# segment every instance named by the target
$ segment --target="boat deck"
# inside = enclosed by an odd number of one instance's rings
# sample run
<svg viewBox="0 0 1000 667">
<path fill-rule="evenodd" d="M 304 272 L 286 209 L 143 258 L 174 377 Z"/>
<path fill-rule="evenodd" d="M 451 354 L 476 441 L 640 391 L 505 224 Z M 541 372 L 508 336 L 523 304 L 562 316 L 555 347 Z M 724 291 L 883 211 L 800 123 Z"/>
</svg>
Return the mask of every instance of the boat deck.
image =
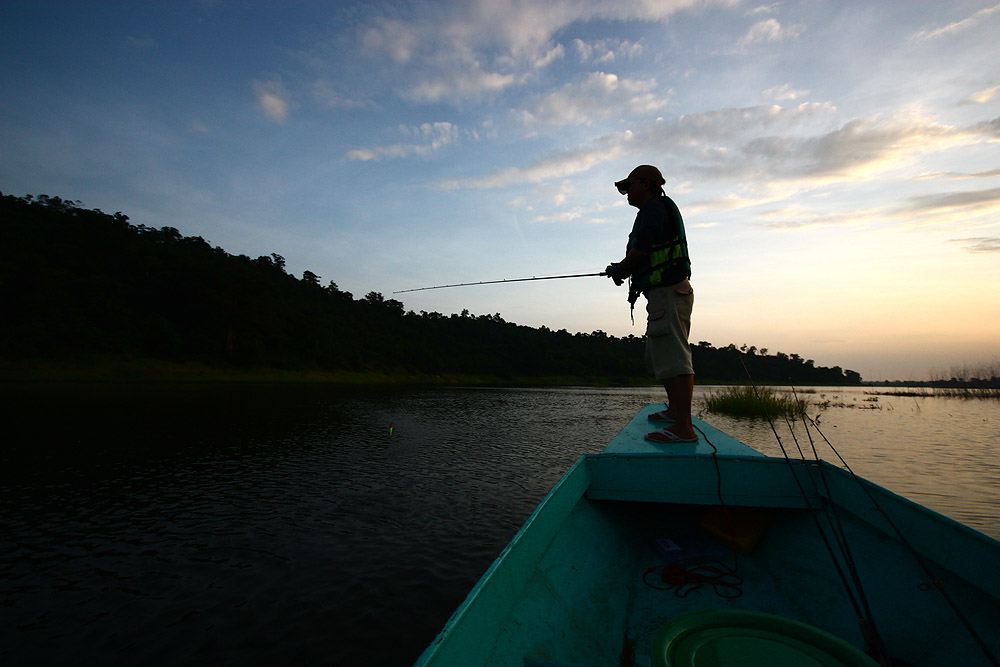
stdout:
<svg viewBox="0 0 1000 667">
<path fill-rule="evenodd" d="M 735 455 L 767 458 L 761 453 L 701 420 L 694 419 L 695 427 L 702 432 L 697 443 L 660 444 L 644 440 L 644 435 L 661 426 L 647 420 L 649 415 L 663 408 L 661 404 L 648 404 L 609 442 L 602 453 L 607 454 L 637 454 L 641 455 L 654 454 L 664 456 L 685 456 L 705 454 L 713 454 L 712 444 L 717 448 L 720 455 Z"/>
</svg>

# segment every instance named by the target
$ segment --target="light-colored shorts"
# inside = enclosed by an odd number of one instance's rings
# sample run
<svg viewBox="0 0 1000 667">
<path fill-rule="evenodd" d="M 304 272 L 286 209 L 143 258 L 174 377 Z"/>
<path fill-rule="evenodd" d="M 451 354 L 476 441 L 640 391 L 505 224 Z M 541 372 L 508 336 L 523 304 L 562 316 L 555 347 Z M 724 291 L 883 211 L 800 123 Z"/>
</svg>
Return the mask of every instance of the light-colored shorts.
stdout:
<svg viewBox="0 0 1000 667">
<path fill-rule="evenodd" d="M 658 380 L 664 380 L 681 375 L 694 374 L 690 345 L 688 340 L 694 299 L 694 292 L 688 279 L 670 286 L 656 287 L 645 291 L 647 315 L 646 344 L 645 354 L 646 362 Z"/>
</svg>

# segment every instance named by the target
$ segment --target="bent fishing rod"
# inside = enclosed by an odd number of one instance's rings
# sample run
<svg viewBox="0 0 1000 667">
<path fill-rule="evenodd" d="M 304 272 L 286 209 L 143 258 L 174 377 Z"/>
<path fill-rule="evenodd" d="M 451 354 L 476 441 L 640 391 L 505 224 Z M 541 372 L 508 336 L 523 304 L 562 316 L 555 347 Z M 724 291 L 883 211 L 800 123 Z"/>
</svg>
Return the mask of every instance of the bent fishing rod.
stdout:
<svg viewBox="0 0 1000 667">
<path fill-rule="evenodd" d="M 495 280 L 433 286 L 394 291 L 393 294 L 448 288 L 517 282 L 547 280 L 588 277 L 606 276 L 607 272 L 594 273 L 533 277 L 524 278 Z"/>
</svg>

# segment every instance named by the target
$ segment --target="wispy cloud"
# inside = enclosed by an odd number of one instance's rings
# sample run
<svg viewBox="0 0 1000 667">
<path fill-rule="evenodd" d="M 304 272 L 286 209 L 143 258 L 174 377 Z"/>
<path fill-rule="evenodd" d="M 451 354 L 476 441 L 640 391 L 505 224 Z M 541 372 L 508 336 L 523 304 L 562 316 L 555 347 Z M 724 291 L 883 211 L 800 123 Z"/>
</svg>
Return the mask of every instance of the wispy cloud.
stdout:
<svg viewBox="0 0 1000 667">
<path fill-rule="evenodd" d="M 948 242 L 963 244 L 965 250 L 971 253 L 987 253 L 1000 252 L 1000 236 L 992 237 L 974 237 L 957 239 L 953 239 Z"/>
<path fill-rule="evenodd" d="M 596 121 L 625 113 L 646 115 L 657 112 L 667 105 L 667 98 L 658 94 L 655 80 L 645 80 L 621 78 L 614 74 L 595 71 L 580 81 L 565 84 L 560 88 L 537 97 L 527 104 L 523 119 L 528 123 L 539 123 L 553 125 L 588 125 Z"/>
<path fill-rule="evenodd" d="M 467 0 L 421 5 L 421 11 L 408 15 L 374 16 L 358 29 L 358 36 L 362 52 L 372 58 L 383 58 L 399 67 L 405 67 L 410 81 L 401 93 L 404 97 L 426 102 L 455 101 L 498 91 L 523 82 L 531 71 L 548 65 L 565 55 L 565 47 L 555 42 L 555 34 L 572 23 L 599 20 L 626 21 L 665 21 L 678 12 L 697 5 L 732 4 L 732 0 L 669 0 L 662 2 L 643 0 L 620 0 L 614 3 L 598 0 L 556 1 L 541 3 L 525 0 Z M 589 43 L 573 41 L 578 57 L 612 59 L 623 53 L 635 53 L 637 46 L 627 41 Z"/>
<path fill-rule="evenodd" d="M 937 172 L 923 173 L 913 178 L 913 180 L 928 180 L 940 178 L 945 178 L 958 180 L 982 178 L 988 178 L 1000 176 L 1000 168 L 987 170 L 977 172 L 968 173 L 964 172 Z"/>
<path fill-rule="evenodd" d="M 252 85 L 259 107 L 269 119 L 278 123 L 283 123 L 288 117 L 290 104 L 289 102 L 290 96 L 282 83 L 278 78 L 267 81 L 257 81 Z"/>
<path fill-rule="evenodd" d="M 414 141 L 396 143 L 396 144 L 351 150 L 345 155 L 348 160 L 366 161 L 403 158 L 415 155 L 425 157 L 449 145 L 458 140 L 460 132 L 458 127 L 448 122 L 436 122 L 434 123 L 425 123 L 419 126 L 399 126 L 399 132 L 403 135 L 414 139 Z"/>
<path fill-rule="evenodd" d="M 917 32 L 910 36 L 910 40 L 916 42 L 928 40 L 947 35 L 953 35 L 973 28 L 1000 11 L 1000 3 L 991 7 L 982 9 L 976 12 L 967 18 L 951 23 L 939 28 L 922 30 Z"/>
<path fill-rule="evenodd" d="M 643 151 L 661 155 L 684 174 L 698 174 L 701 181 L 732 181 L 771 184 L 782 181 L 824 183 L 864 181 L 878 174 L 909 167 L 922 155 L 991 140 L 994 127 L 986 122 L 967 128 L 957 128 L 907 113 L 854 119 L 828 130 L 817 129 L 835 119 L 835 109 L 827 104 L 807 103 L 792 107 L 770 106 L 721 109 L 640 124 L 633 130 L 610 134 L 571 149 L 537 159 L 528 165 L 497 170 L 489 175 L 446 183 L 446 187 L 463 186 L 493 188 L 576 175 L 641 147 Z"/>
<path fill-rule="evenodd" d="M 446 189 L 453 189 L 461 186 L 488 189 L 528 183 L 538 183 L 548 180 L 584 173 L 594 167 L 622 155 L 631 141 L 632 132 L 626 132 L 610 135 L 573 150 L 543 157 L 525 166 L 500 169 L 486 176 L 463 179 L 452 179 L 441 182 L 440 186 Z"/>
<path fill-rule="evenodd" d="M 408 88 L 402 95 L 407 98 L 419 102 L 429 102 L 452 101 L 458 98 L 466 98 L 501 91 L 520 80 L 515 75 L 481 70 L 478 65 L 474 65 L 469 70 L 430 75 Z"/>
<path fill-rule="evenodd" d="M 993 100 L 1000 96 L 1000 86 L 994 86 L 971 94 L 963 100 L 963 102 L 977 104 L 983 104 Z"/>
<path fill-rule="evenodd" d="M 363 100 L 353 98 L 340 92 L 334 84 L 325 79 L 315 81 L 311 90 L 313 99 L 326 108 L 337 109 L 357 109 L 371 106 L 370 102 Z"/>
<path fill-rule="evenodd" d="M 909 198 L 910 205 L 898 209 L 897 213 L 935 212 L 943 210 L 990 208 L 1000 207 L 1000 188 L 994 188 L 985 190 L 942 193 L 916 196 Z"/>
<path fill-rule="evenodd" d="M 777 19 L 772 18 L 756 22 L 736 44 L 741 49 L 746 49 L 757 44 L 782 42 L 797 38 L 806 28 L 800 25 L 783 26 Z"/>
<path fill-rule="evenodd" d="M 600 64 L 614 62 L 623 59 L 633 59 L 641 55 L 644 51 L 644 46 L 639 42 L 633 42 L 629 40 L 612 39 L 608 38 L 590 41 L 585 41 L 576 37 L 571 43 L 580 63 Z"/>
<path fill-rule="evenodd" d="M 792 101 L 807 96 L 810 92 L 807 90 L 801 90 L 793 89 L 789 84 L 782 84 L 768 89 L 764 91 L 764 96 L 769 99 L 773 100 L 777 102 Z"/>
<path fill-rule="evenodd" d="M 799 230 L 820 227 L 852 225 L 856 226 L 867 225 L 880 216 L 882 211 L 875 209 L 858 209 L 827 211 L 821 211 L 803 206 L 789 206 L 762 213 L 759 217 L 766 227 L 774 229 Z"/>
</svg>

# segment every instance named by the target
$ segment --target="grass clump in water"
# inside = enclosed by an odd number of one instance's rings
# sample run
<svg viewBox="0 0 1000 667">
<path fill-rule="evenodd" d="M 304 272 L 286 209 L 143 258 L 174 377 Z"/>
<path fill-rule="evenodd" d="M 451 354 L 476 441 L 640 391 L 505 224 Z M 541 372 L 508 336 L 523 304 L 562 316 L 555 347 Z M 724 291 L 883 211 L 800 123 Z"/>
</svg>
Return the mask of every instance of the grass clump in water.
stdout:
<svg viewBox="0 0 1000 667">
<path fill-rule="evenodd" d="M 738 417 L 763 418 L 796 418 L 807 409 L 808 402 L 804 399 L 798 399 L 786 394 L 780 394 L 770 387 L 758 387 L 756 391 L 750 386 L 733 386 L 717 391 L 712 391 L 705 400 L 706 408 L 710 412 Z"/>
</svg>

